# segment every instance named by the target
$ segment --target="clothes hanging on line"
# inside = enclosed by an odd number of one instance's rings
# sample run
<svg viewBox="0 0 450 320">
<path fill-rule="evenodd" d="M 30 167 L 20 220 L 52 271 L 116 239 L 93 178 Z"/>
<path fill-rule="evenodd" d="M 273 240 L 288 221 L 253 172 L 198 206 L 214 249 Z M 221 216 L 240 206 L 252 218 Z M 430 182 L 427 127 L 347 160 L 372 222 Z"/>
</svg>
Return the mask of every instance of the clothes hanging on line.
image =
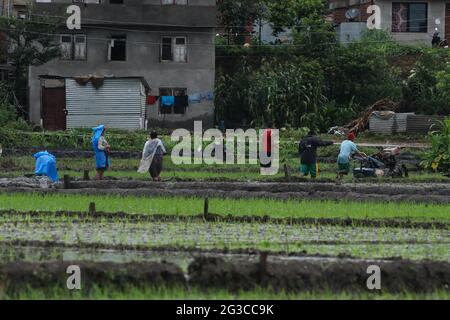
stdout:
<svg viewBox="0 0 450 320">
<path fill-rule="evenodd" d="M 202 95 L 199 93 L 196 93 L 189 95 L 188 98 L 189 103 L 200 103 L 202 99 Z"/>
<path fill-rule="evenodd" d="M 161 102 L 163 106 L 168 107 L 172 107 L 174 105 L 175 101 L 175 97 L 173 96 L 162 96 L 161 98 Z"/>
<path fill-rule="evenodd" d="M 175 113 L 184 113 L 186 108 L 188 105 L 188 96 L 184 95 L 182 96 L 175 96 L 174 105 L 174 109 Z"/>
<path fill-rule="evenodd" d="M 149 95 L 151 96 L 147 96 L 147 103 L 148 105 L 152 105 L 156 103 L 158 101 L 159 97 L 160 96 L 155 96 Z"/>
</svg>

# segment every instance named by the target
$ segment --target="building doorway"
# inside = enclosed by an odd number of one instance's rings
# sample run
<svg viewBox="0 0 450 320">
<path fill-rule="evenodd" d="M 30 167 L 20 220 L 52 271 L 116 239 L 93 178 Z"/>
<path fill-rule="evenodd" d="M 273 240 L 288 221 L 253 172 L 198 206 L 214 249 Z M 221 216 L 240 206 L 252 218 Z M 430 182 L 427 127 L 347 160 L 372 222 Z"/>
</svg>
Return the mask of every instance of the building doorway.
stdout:
<svg viewBox="0 0 450 320">
<path fill-rule="evenodd" d="M 445 18 L 445 36 L 444 38 L 448 40 L 446 41 L 450 41 L 450 2 L 448 3 L 446 3 Z"/>
<path fill-rule="evenodd" d="M 52 88 L 48 88 L 42 87 L 42 113 L 43 125 L 44 129 L 53 131 L 62 130 L 66 130 L 66 110 L 65 89 L 64 87 Z"/>
</svg>

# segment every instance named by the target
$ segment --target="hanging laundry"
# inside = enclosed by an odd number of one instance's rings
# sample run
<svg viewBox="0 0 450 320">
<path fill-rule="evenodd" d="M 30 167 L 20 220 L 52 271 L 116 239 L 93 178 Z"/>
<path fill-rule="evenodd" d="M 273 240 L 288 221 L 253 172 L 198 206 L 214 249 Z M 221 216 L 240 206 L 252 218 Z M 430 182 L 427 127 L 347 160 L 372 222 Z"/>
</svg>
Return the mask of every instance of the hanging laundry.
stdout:
<svg viewBox="0 0 450 320">
<path fill-rule="evenodd" d="M 202 95 L 199 93 L 195 93 L 193 94 L 188 96 L 188 99 L 189 103 L 200 103 L 202 99 Z"/>
<path fill-rule="evenodd" d="M 176 113 L 180 114 L 185 113 L 186 108 L 188 105 L 188 97 L 185 95 L 181 96 L 175 96 L 174 111 Z"/>
<path fill-rule="evenodd" d="M 209 100 L 214 100 L 214 93 L 212 92 L 208 92 L 206 95 L 206 99 Z"/>
<path fill-rule="evenodd" d="M 161 98 L 161 102 L 163 106 L 168 107 L 170 107 L 174 105 L 175 101 L 175 97 L 173 96 L 162 96 Z"/>
<path fill-rule="evenodd" d="M 147 105 L 152 105 L 156 103 L 159 98 L 159 96 L 155 96 L 149 95 L 151 96 L 147 96 Z"/>
</svg>

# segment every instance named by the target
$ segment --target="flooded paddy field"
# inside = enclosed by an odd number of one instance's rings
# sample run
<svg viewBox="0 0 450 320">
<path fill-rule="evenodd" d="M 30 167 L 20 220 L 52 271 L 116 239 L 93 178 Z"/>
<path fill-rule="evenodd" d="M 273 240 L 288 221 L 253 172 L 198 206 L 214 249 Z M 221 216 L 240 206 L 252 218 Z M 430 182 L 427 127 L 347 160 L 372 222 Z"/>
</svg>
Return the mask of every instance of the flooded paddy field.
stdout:
<svg viewBox="0 0 450 320">
<path fill-rule="evenodd" d="M 214 289 L 229 294 L 259 290 L 261 296 L 326 292 L 332 296 L 349 292 L 366 294 L 367 268 L 373 264 L 381 267 L 384 287 L 381 295 L 408 293 L 450 297 L 450 188 L 446 185 L 366 185 L 344 184 L 337 187 L 336 199 L 329 196 L 337 186 L 325 183 L 300 184 L 290 183 L 205 183 L 200 188 L 198 183 L 168 183 L 158 184 L 134 181 L 116 181 L 109 187 L 101 187 L 102 182 L 73 181 L 69 190 L 60 185 L 50 189 L 5 185 L 0 197 L 0 297 L 14 298 L 24 293 L 34 295 L 33 290 L 55 292 L 65 285 L 67 266 L 75 264 L 83 269 L 86 286 L 82 294 L 93 295 L 97 287 L 110 288 L 116 294 L 145 291 L 146 299 L 159 294 L 144 290 L 175 288 L 181 292 L 200 292 L 199 296 Z M 204 211 L 204 198 L 211 195 L 208 210 Z M 346 201 L 355 194 L 359 195 L 358 201 Z M 91 298 L 104 297 L 99 292 Z M 315 198 L 327 194 L 322 201 Z"/>
<path fill-rule="evenodd" d="M 219 249 L 224 251 L 232 249 L 250 249 L 283 252 L 287 254 L 302 252 L 310 254 L 325 254 L 331 256 L 342 255 L 365 258 L 387 258 L 398 257 L 415 260 L 430 259 L 450 262 L 450 232 L 448 228 L 443 229 L 349 227 L 314 224 L 304 225 L 299 224 L 293 225 L 266 223 L 206 222 L 192 221 L 140 221 L 123 218 L 112 221 L 108 219 L 94 219 L 90 218 L 78 219 L 71 217 L 47 217 L 43 219 L 39 217 L 26 215 L 0 216 L 0 238 L 3 244 L 18 242 L 44 243 L 51 242 L 63 245 L 105 248 L 138 248 L 142 249 L 163 248 L 177 248 L 207 250 Z"/>
</svg>

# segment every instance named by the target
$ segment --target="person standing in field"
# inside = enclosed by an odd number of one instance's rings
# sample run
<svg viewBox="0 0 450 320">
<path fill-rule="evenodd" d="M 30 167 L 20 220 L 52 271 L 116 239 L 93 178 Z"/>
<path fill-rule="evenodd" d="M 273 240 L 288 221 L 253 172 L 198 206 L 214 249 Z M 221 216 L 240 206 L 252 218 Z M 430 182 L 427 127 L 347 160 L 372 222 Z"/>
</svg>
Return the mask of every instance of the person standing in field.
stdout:
<svg viewBox="0 0 450 320">
<path fill-rule="evenodd" d="M 110 167 L 110 160 L 109 156 L 110 152 L 110 146 L 106 140 L 104 135 L 106 130 L 104 125 L 100 125 L 100 126 L 93 128 L 94 134 L 92 140 L 92 145 L 95 153 L 96 165 L 97 174 L 96 172 L 96 180 L 103 180 L 104 176 L 104 172 Z"/>
<path fill-rule="evenodd" d="M 267 159 L 271 159 L 272 153 L 272 130 L 275 129 L 275 124 L 271 122 L 267 125 L 268 129 L 265 129 L 263 133 L 263 151 L 267 158 Z M 266 168 L 270 168 L 271 166 L 271 162 L 266 163 L 262 163 L 260 162 L 261 167 Z"/>
<path fill-rule="evenodd" d="M 317 147 L 319 147 L 332 145 L 334 143 L 331 141 L 323 141 L 315 136 L 315 131 L 311 130 L 299 143 L 300 169 L 301 175 L 306 176 L 311 175 L 311 179 L 315 179 L 318 175 Z"/>
<path fill-rule="evenodd" d="M 338 179 L 341 180 L 344 175 L 348 175 L 350 171 L 350 159 L 353 154 L 356 154 L 362 157 L 366 158 L 367 156 L 366 154 L 359 151 L 354 141 L 356 137 L 354 133 L 350 132 L 348 135 L 347 140 L 343 141 L 340 147 L 340 152 L 337 159 L 338 167 Z"/>
<path fill-rule="evenodd" d="M 148 170 L 154 182 L 155 181 L 161 181 L 161 173 L 163 169 L 163 157 L 167 152 L 163 143 L 158 137 L 157 132 L 153 131 L 150 135 L 150 139 L 146 142 L 143 151 L 143 155 L 142 160 L 150 164 Z"/>
</svg>

